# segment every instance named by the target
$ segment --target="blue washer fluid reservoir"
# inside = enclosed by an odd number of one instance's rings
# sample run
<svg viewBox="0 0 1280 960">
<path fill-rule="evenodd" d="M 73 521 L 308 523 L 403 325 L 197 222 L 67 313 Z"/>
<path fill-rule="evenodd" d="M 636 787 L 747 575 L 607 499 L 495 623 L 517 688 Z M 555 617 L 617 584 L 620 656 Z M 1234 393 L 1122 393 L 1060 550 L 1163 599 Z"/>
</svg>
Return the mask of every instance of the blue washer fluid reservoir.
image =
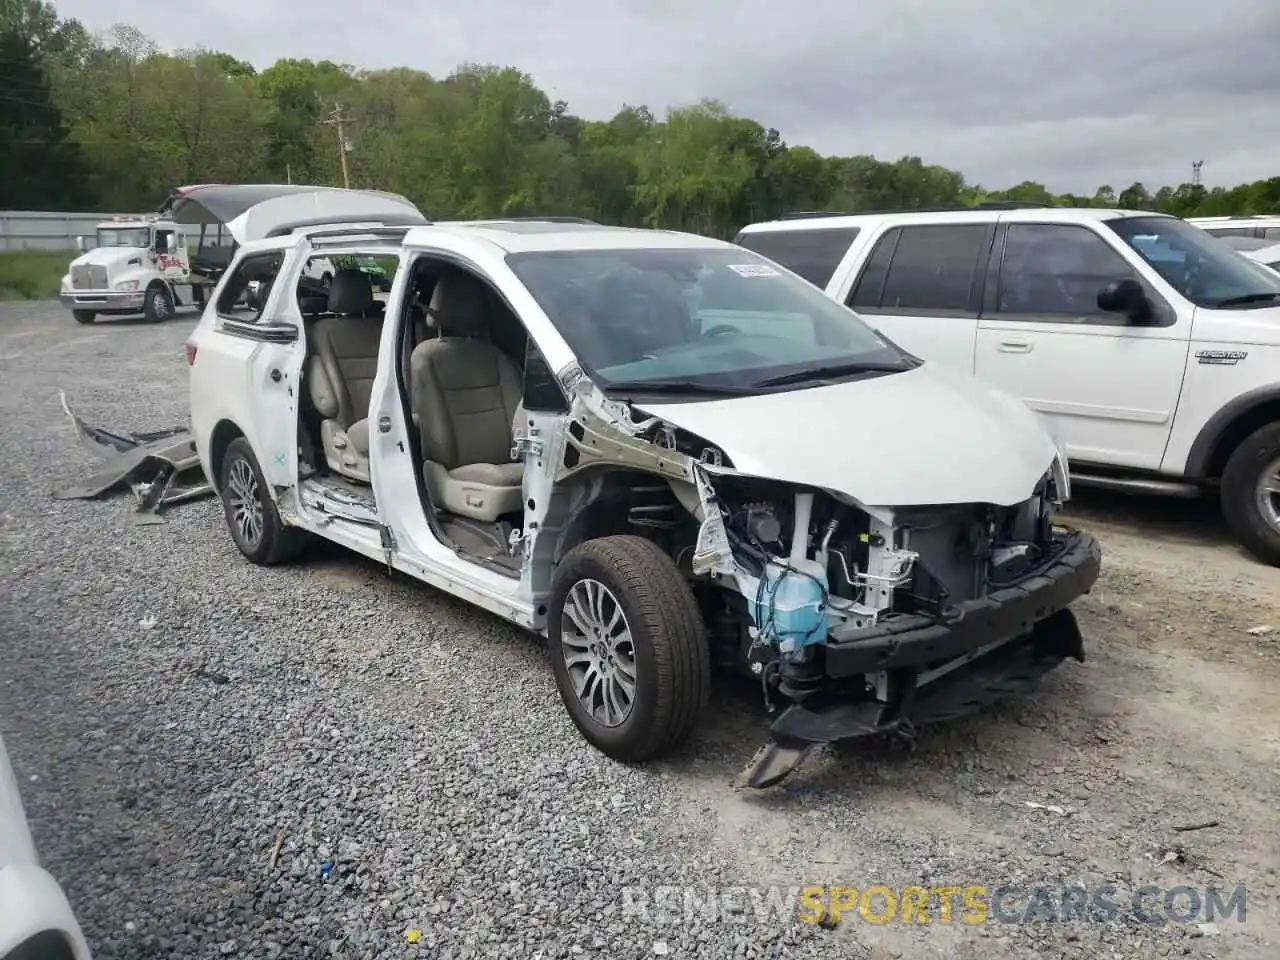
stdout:
<svg viewBox="0 0 1280 960">
<path fill-rule="evenodd" d="M 828 587 L 826 572 L 821 563 L 810 559 L 780 563 L 771 561 L 767 566 L 752 608 L 752 614 L 757 628 L 763 638 L 776 644 L 781 652 L 788 652 L 800 647 L 825 642 L 827 621 L 826 606 Z"/>
</svg>

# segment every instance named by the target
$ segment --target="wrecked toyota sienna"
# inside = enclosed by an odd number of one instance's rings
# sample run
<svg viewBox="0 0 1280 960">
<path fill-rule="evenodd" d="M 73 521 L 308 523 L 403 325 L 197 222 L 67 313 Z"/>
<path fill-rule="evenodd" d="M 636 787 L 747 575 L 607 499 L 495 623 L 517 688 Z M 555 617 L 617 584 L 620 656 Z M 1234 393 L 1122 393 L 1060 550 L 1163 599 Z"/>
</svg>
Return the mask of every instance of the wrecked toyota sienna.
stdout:
<svg viewBox="0 0 1280 960">
<path fill-rule="evenodd" d="M 293 558 L 306 535 L 330 539 L 546 637 L 561 698 L 581 735 L 610 757 L 635 763 L 668 751 L 696 731 L 716 668 L 754 676 L 772 718 L 769 739 L 742 778 L 756 788 L 781 781 L 814 745 L 955 717 L 1036 682 L 1065 658 L 1083 659 L 1081 635 L 1068 605 L 1093 586 L 1101 565 L 1095 539 L 1054 520 L 1069 492 L 1063 454 L 1035 414 L 1017 400 L 908 354 L 785 268 L 730 244 L 691 235 L 547 219 L 438 223 L 378 208 L 362 224 L 322 224 L 322 195 L 297 225 L 258 217 L 188 344 L 193 426 L 202 466 L 222 499 L 231 536 L 246 558 L 265 565 Z M 375 257 L 394 278 L 389 295 L 377 296 L 361 271 L 339 271 L 322 291 L 307 281 L 310 260 Z"/>
</svg>

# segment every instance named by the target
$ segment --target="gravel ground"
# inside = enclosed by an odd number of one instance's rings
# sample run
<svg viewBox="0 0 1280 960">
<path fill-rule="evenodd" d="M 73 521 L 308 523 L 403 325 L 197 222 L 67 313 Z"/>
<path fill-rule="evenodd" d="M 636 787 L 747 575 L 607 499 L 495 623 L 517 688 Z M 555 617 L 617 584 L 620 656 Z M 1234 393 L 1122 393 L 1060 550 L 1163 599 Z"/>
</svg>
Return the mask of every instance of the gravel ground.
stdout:
<svg viewBox="0 0 1280 960">
<path fill-rule="evenodd" d="M 98 957 L 721 957 L 984 958 L 1275 957 L 1280 778 L 1280 572 L 1254 564 L 1227 541 L 1211 509 L 1163 502 L 1081 498 L 1080 519 L 1104 537 L 1105 578 L 1079 610 L 1091 657 L 1055 672 L 1037 695 L 929 732 L 911 746 L 898 741 L 845 747 L 816 758 L 779 789 L 751 796 L 728 785 L 762 740 L 767 719 L 750 689 L 719 689 L 704 733 L 681 759 L 634 769 L 606 760 L 579 740 L 559 703 L 546 657 L 535 639 L 445 596 L 335 549 L 318 548 L 297 566 L 263 571 L 238 557 L 213 500 L 173 507 L 164 526 L 135 526 L 127 499 L 55 503 L 51 491 L 93 463 L 64 422 L 58 388 L 90 423 L 143 430 L 184 422 L 187 402 L 182 344 L 194 322 L 77 324 L 54 304 L 0 305 L 0 720 L 44 863 L 64 885 Z M 1111 923 L 874 925 L 853 915 L 825 930 L 752 900 L 809 883 L 912 885 L 1115 884 L 1122 898 L 1140 885 L 1247 887 L 1247 923 L 1145 923 L 1125 912 Z M 693 886 L 701 911 L 628 909 L 661 886 Z M 709 889 L 748 909 L 709 909 Z M 1218 826 L 1179 834 L 1174 826 L 1217 820 Z"/>
</svg>

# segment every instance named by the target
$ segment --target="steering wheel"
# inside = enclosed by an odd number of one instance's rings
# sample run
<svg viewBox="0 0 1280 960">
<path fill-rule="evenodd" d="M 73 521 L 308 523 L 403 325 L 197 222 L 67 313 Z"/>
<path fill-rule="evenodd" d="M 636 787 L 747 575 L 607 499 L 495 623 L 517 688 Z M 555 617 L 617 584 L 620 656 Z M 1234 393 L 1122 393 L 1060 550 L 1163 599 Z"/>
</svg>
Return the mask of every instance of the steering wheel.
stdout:
<svg viewBox="0 0 1280 960">
<path fill-rule="evenodd" d="M 699 335 L 704 338 L 724 336 L 728 335 L 741 334 L 741 331 L 736 327 L 729 324 L 719 324 L 703 332 Z"/>
</svg>

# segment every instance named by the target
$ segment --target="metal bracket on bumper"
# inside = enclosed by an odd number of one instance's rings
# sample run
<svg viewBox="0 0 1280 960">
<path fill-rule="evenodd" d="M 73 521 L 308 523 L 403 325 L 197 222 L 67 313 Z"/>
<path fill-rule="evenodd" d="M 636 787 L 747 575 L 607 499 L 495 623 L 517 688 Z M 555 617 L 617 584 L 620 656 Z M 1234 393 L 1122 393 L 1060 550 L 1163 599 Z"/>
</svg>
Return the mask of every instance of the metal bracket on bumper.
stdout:
<svg viewBox="0 0 1280 960">
<path fill-rule="evenodd" d="M 771 739 L 737 780 L 741 785 L 758 788 L 775 785 L 792 772 L 816 744 L 902 730 L 966 715 L 1014 694 L 1027 692 L 1067 657 L 1084 661 L 1083 639 L 1069 604 L 1092 588 L 1101 570 L 1101 549 L 1093 536 L 1072 530 L 1066 546 L 1051 563 L 1019 583 L 958 606 L 943 620 L 921 616 L 895 617 L 872 629 L 836 629 L 824 650 L 826 676 L 835 681 L 884 671 L 894 680 L 888 701 L 817 696 L 788 707 L 770 727 Z"/>
</svg>

